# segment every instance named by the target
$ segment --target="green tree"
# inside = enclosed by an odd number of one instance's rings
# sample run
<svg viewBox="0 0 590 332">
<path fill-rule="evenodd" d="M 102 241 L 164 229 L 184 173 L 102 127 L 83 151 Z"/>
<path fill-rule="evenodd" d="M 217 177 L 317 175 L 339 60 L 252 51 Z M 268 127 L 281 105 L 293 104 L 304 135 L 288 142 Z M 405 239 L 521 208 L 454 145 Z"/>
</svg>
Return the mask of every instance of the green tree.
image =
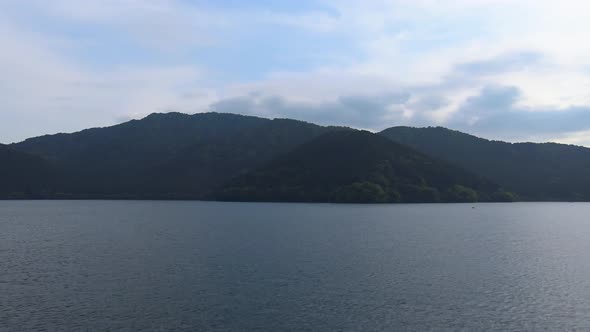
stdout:
<svg viewBox="0 0 590 332">
<path fill-rule="evenodd" d="M 476 191 L 470 188 L 460 185 L 455 185 L 447 190 L 447 200 L 453 202 L 478 202 L 478 195 Z"/>
</svg>

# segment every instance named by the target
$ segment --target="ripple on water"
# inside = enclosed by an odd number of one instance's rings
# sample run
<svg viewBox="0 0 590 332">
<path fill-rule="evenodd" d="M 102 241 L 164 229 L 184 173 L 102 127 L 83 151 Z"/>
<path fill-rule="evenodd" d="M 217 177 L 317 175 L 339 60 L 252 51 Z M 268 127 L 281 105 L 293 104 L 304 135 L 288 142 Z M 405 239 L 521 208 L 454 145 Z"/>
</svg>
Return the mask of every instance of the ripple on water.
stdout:
<svg viewBox="0 0 590 332">
<path fill-rule="evenodd" d="M 537 330 L 590 330 L 590 225 L 586 221 L 590 204 L 480 204 L 475 210 L 469 205 L 374 205 L 241 204 L 190 202 L 122 202 L 92 201 L 10 202 L 0 202 L 0 331 L 42 330 L 53 331 L 207 331 L 269 331 L 452 330 L 487 330 L 510 331 Z"/>
</svg>

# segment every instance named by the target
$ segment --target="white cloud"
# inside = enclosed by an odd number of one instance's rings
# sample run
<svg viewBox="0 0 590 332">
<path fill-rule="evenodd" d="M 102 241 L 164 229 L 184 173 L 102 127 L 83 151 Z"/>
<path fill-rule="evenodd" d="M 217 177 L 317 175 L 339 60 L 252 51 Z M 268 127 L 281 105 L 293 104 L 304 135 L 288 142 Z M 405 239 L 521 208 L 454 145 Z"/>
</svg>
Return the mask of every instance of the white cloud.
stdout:
<svg viewBox="0 0 590 332">
<path fill-rule="evenodd" d="M 145 115 L 155 111 L 176 110 L 191 112 L 202 111 L 215 99 L 215 92 L 199 87 L 199 81 L 202 77 L 202 72 L 193 66 L 139 67 L 119 67 L 101 70 L 76 65 L 66 57 L 55 51 L 53 42 L 38 34 L 21 29 L 2 20 L 0 24 L 0 44 L 3 50 L 0 54 L 0 98 L 3 102 L 1 114 L 3 119 L 0 123 L 0 140 L 5 142 L 23 139 L 29 136 L 52 132 L 80 130 L 92 126 L 111 125 L 116 117 L 126 114 Z M 183 98 L 182 95 L 200 92 L 200 98 Z"/>
<path fill-rule="evenodd" d="M 230 100 L 257 92 L 283 100 L 280 115 L 285 116 L 298 105 L 321 114 L 322 119 L 341 120 L 352 126 L 384 126 L 404 123 L 451 125 L 468 101 L 488 86 L 510 86 L 520 91 L 512 108 L 529 112 L 568 111 L 590 104 L 590 46 L 585 41 L 590 24 L 587 18 L 590 6 L 587 1 L 565 0 L 557 2 L 549 0 L 373 0 L 320 0 L 330 11 L 313 10 L 293 13 L 271 9 L 202 7 L 184 1 L 144 0 L 56 0 L 52 1 L 28 0 L 21 3 L 0 4 L 6 13 L 18 13 L 11 20 L 0 16 L 0 68 L 3 74 L 0 84 L 5 107 L 11 110 L 7 123 L 21 114 L 69 114 L 76 119 L 61 126 L 57 121 L 43 131 L 72 130 L 94 125 L 108 125 L 114 119 L 168 110 L 198 112 L 221 100 Z M 231 46 L 238 64 L 246 68 L 253 62 L 269 61 L 261 50 L 260 59 L 242 58 L 239 50 L 251 45 L 239 45 L 241 33 L 248 31 L 255 35 L 260 28 L 266 34 L 275 27 L 298 29 L 329 43 L 338 40 L 338 46 L 323 48 L 321 54 L 312 52 L 316 46 L 297 39 L 301 59 L 314 58 L 314 64 L 286 70 L 273 63 L 255 79 L 218 80 L 225 73 L 207 68 L 209 64 L 189 61 L 185 57 L 223 45 Z M 163 54 L 163 62 L 132 65 L 114 63 L 101 67 L 93 66 L 70 50 L 84 48 L 85 41 L 42 30 L 32 23 L 43 20 L 77 25 L 110 32 L 145 50 L 147 55 Z M 379 107 L 375 121 L 362 121 L 363 113 L 326 115 L 325 111 L 342 112 L 341 101 L 348 96 L 380 97 L 389 94 L 410 94 L 408 102 L 392 107 Z M 40 133 L 42 126 L 19 130 L 0 124 L 6 134 L 0 141 Z M 556 139 L 584 141 L 585 130 L 551 136 Z M 292 35 L 278 35 L 287 44 Z M 307 119 L 319 118 L 308 112 Z M 228 51 L 223 46 L 217 52 Z"/>
</svg>

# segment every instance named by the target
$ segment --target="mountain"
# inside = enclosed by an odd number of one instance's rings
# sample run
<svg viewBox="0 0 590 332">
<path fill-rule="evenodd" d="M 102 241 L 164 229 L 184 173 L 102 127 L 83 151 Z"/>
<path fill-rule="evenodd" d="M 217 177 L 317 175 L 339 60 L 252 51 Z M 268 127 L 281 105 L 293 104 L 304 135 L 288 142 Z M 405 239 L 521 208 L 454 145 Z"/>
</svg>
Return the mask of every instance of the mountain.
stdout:
<svg viewBox="0 0 590 332">
<path fill-rule="evenodd" d="M 590 201 L 590 149 L 577 146 L 549 143 L 510 143 L 488 140 L 443 128 L 394 127 L 374 135 L 340 127 L 325 127 L 305 122 L 286 119 L 269 119 L 232 114 L 206 113 L 191 115 L 176 113 L 156 114 L 110 127 L 89 129 L 69 134 L 45 135 L 7 146 L 0 145 L 0 197 L 92 198 L 212 199 L 361 202 L 392 201 L 410 202 L 425 201 L 472 201 L 476 195 L 478 200 L 512 200 L 514 192 L 521 200 Z"/>
<path fill-rule="evenodd" d="M 54 167 L 47 161 L 42 158 L 15 150 L 5 145 L 0 145 L 0 198 L 4 199 L 9 198 L 41 198 L 53 193 L 54 188 L 60 177 L 60 175 Z"/>
<path fill-rule="evenodd" d="M 11 145 L 15 149 L 42 157 L 51 161 L 69 176 L 62 184 L 62 189 L 75 197 L 80 196 L 92 198 L 142 198 L 145 194 L 140 190 L 152 180 L 146 177 L 150 170 L 175 157 L 182 150 L 194 144 L 213 142 L 235 134 L 243 130 L 271 121 L 267 119 L 230 114 L 207 113 L 194 115 L 175 113 L 158 114 L 154 113 L 141 120 L 134 120 L 110 127 L 89 129 L 70 134 L 49 135 L 28 139 L 23 142 Z"/>
<path fill-rule="evenodd" d="M 158 193 L 180 193 L 188 197 L 203 198 L 212 192 L 229 179 L 263 164 L 324 133 L 335 130 L 346 130 L 338 127 L 323 127 L 305 122 L 286 119 L 274 119 L 255 127 L 248 128 L 234 135 L 229 135 L 218 140 L 198 143 L 184 148 L 164 163 L 150 170 L 146 177 L 151 179 L 150 183 L 141 189 L 150 193 L 154 196 Z"/>
<path fill-rule="evenodd" d="M 192 115 L 177 113 L 156 114 L 107 128 L 94 128 L 71 134 L 48 135 L 30 139 L 12 145 L 12 148 L 47 159 L 69 175 L 61 184 L 60 192 L 71 193 L 71 197 L 98 198 L 201 198 L 229 179 L 251 168 L 262 164 L 304 142 L 332 129 L 300 121 L 281 119 L 274 120 L 233 114 L 213 113 L 203 113 Z"/>
<path fill-rule="evenodd" d="M 510 143 L 479 138 L 471 135 L 439 127 L 418 128 L 404 127 L 394 127 L 381 131 L 381 135 L 401 144 L 409 145 L 421 152 L 460 166 L 465 169 L 494 181 L 508 190 L 517 193 L 523 200 L 557 201 L 590 201 L 590 149 L 578 146 L 550 143 Z"/>
<path fill-rule="evenodd" d="M 449 164 L 429 157 L 410 148 L 393 142 L 381 136 L 364 131 L 342 130 L 326 133 L 261 167 L 235 178 L 215 194 L 214 199 L 237 201 L 279 201 L 302 202 L 358 202 L 367 203 L 390 202 L 464 202 L 498 200 L 510 200 L 511 196 L 493 183 Z"/>
<path fill-rule="evenodd" d="M 254 127 L 272 120 L 257 117 L 220 113 L 202 113 L 193 115 L 171 112 L 173 113 L 154 113 L 140 120 L 133 120 L 109 127 L 85 129 L 77 133 L 48 135 L 33 138 L 11 145 L 15 149 L 42 156 L 50 160 L 61 162 L 67 162 L 90 163 L 98 160 L 102 163 L 115 164 L 121 166 L 158 162 L 163 154 L 168 155 L 185 147 L 192 144 L 220 139 L 239 132 L 245 128 Z"/>
</svg>

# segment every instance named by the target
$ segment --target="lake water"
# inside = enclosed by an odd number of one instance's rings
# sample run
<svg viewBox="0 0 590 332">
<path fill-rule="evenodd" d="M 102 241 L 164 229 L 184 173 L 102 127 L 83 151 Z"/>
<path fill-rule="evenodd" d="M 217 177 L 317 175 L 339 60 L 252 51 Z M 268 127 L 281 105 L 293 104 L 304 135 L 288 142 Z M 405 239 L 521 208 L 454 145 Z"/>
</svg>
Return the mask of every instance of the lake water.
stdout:
<svg viewBox="0 0 590 332">
<path fill-rule="evenodd" d="M 546 331 L 590 330 L 590 204 L 548 203 L 425 205 L 337 205 L 122 201 L 0 201 L 0 331 L 46 330 L 51 331 L 169 331 L 334 331 L 451 330 Z"/>
</svg>

